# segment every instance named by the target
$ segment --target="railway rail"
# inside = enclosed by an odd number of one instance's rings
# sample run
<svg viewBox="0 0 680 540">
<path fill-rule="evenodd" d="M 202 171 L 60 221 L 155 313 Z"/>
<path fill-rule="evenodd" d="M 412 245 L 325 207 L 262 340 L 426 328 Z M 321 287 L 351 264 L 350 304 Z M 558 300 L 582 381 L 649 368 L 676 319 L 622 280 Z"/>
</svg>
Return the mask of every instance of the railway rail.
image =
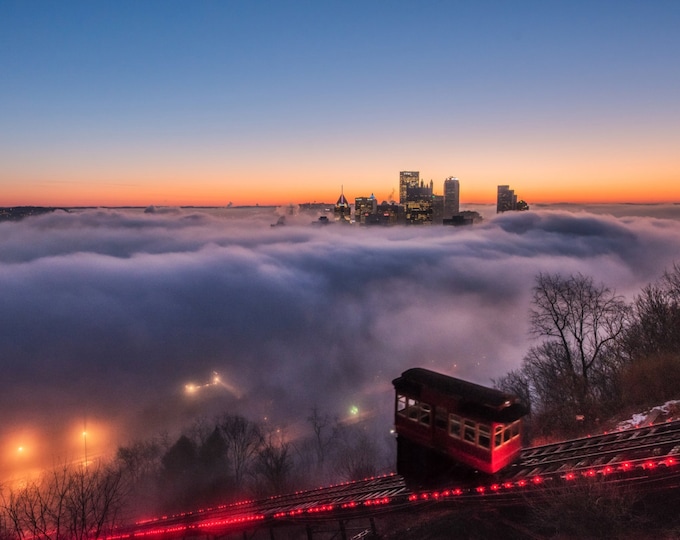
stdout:
<svg viewBox="0 0 680 540">
<path fill-rule="evenodd" d="M 247 501 L 146 520 L 121 529 L 108 539 L 139 538 L 198 538 L 265 528 L 270 529 L 270 537 L 274 539 L 273 529 L 283 526 L 339 521 L 343 532 L 343 520 L 365 518 L 383 513 L 439 503 L 456 504 L 481 503 L 492 505 L 512 504 L 545 488 L 558 489 L 566 488 L 576 482 L 601 481 L 629 485 L 641 490 L 654 490 L 680 487 L 680 421 L 676 421 L 523 449 L 516 463 L 494 475 L 486 475 L 473 481 L 451 482 L 451 486 L 435 490 L 410 490 L 402 476 L 394 474 L 258 500 Z M 343 533 L 340 538 L 350 538 Z"/>
<path fill-rule="evenodd" d="M 531 476 L 538 474 L 571 473 L 597 468 L 611 467 L 620 469 L 625 463 L 636 464 L 650 458 L 671 460 L 680 459 L 680 421 L 675 421 L 632 429 L 534 447 L 527 448 L 522 451 L 517 462 L 504 471 L 503 475 L 515 478 Z"/>
</svg>

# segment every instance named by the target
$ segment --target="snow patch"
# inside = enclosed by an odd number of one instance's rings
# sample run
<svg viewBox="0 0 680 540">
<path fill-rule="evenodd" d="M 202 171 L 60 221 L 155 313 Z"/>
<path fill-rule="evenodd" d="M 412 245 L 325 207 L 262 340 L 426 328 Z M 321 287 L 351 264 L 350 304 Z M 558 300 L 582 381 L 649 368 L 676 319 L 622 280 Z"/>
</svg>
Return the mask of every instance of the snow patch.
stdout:
<svg viewBox="0 0 680 540">
<path fill-rule="evenodd" d="M 616 427 L 617 430 L 622 430 L 636 428 L 646 425 L 672 420 L 680 414 L 680 400 L 670 400 L 662 405 L 656 406 L 645 412 L 633 414 L 630 419 L 619 422 Z"/>
</svg>

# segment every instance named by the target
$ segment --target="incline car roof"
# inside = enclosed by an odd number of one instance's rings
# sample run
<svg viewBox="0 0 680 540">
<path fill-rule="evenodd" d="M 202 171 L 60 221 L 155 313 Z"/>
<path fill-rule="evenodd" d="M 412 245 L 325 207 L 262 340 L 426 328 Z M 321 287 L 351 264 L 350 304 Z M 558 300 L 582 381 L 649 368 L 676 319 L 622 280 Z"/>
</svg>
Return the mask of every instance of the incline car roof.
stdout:
<svg viewBox="0 0 680 540">
<path fill-rule="evenodd" d="M 423 368 L 412 368 L 402 373 L 401 377 L 394 380 L 393 384 L 396 390 L 405 392 L 419 397 L 422 386 L 429 388 L 456 399 L 460 402 L 462 408 L 489 418 L 501 421 L 511 421 L 527 414 L 527 408 L 518 397 L 504 392 L 452 377 Z"/>
</svg>

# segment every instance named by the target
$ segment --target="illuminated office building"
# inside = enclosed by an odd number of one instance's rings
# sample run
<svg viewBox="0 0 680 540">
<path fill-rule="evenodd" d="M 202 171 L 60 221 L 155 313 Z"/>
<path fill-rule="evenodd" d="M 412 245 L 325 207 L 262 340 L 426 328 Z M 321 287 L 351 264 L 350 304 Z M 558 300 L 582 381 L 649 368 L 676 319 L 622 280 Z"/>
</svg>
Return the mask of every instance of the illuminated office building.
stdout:
<svg viewBox="0 0 680 540">
<path fill-rule="evenodd" d="M 419 175 L 419 171 L 400 171 L 399 192 L 399 203 L 404 204 L 407 202 L 408 190 L 412 188 L 418 188 L 420 184 Z"/>
<path fill-rule="evenodd" d="M 406 192 L 406 202 L 403 203 L 405 216 L 405 222 L 408 224 L 433 224 L 433 204 L 432 181 L 427 187 L 422 180 L 419 184 L 408 186 Z"/>
<path fill-rule="evenodd" d="M 444 217 L 444 196 L 440 195 L 434 195 L 434 193 L 431 197 L 432 215 L 432 224 L 442 225 Z"/>
<path fill-rule="evenodd" d="M 355 221 L 360 224 L 365 224 L 371 219 L 369 218 L 377 213 L 377 201 L 374 195 L 372 193 L 370 197 L 359 197 L 355 198 Z"/>
<path fill-rule="evenodd" d="M 460 186 L 458 178 L 454 177 L 450 177 L 444 180 L 444 203 L 443 216 L 448 219 L 459 213 Z"/>
<path fill-rule="evenodd" d="M 398 223 L 403 223 L 404 219 L 404 210 L 403 206 L 393 202 L 385 202 L 385 201 L 377 205 L 377 210 L 376 214 L 368 216 L 365 225 L 394 225 Z"/>
</svg>

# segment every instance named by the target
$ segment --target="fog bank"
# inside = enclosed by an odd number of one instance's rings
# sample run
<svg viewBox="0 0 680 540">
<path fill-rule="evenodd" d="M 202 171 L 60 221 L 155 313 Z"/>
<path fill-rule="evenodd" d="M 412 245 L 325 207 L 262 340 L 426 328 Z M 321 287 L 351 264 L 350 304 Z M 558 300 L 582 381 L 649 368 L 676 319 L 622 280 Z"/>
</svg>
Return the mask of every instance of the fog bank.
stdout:
<svg viewBox="0 0 680 540">
<path fill-rule="evenodd" d="M 167 209 L 150 213 L 133 210 L 96 210 L 59 212 L 0 225 L 0 352 L 5 384 L 0 394 L 2 457 L 0 472 L 18 467 L 12 448 L 33 441 L 32 466 L 71 457 L 85 450 L 78 436 L 87 425 L 91 454 L 106 453 L 131 440 L 166 430 L 173 433 L 199 415 L 234 412 L 296 431 L 314 405 L 342 418 L 352 405 L 389 431 L 392 379 L 411 366 L 424 366 L 484 384 L 519 365 L 530 344 L 527 328 L 531 288 L 537 272 L 585 273 L 630 298 L 679 258 L 680 226 L 678 206 L 629 208 L 549 209 L 492 216 L 482 224 L 468 228 L 313 226 L 314 214 L 289 215 L 286 227 L 269 227 L 279 216 L 274 209 L 238 209 L 218 211 Z M 184 392 L 186 383 L 207 384 L 217 372 L 223 384 L 203 387 L 190 396 Z"/>
</svg>

